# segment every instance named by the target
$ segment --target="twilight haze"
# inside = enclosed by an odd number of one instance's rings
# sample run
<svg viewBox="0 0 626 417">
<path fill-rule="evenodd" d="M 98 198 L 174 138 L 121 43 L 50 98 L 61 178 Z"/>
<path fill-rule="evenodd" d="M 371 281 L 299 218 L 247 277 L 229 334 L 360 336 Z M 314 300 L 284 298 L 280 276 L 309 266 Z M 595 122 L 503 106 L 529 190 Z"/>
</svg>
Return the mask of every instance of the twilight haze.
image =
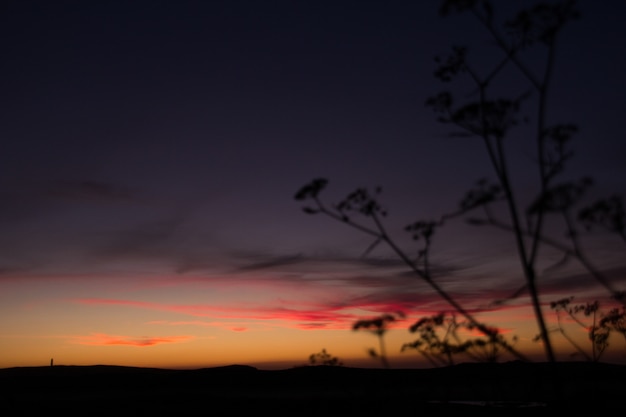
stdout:
<svg viewBox="0 0 626 417">
<path fill-rule="evenodd" d="M 424 366 L 416 352 L 400 353 L 400 345 L 415 338 L 406 330 L 415 318 L 449 308 L 385 248 L 378 248 L 362 259 L 371 238 L 326 217 L 306 215 L 293 196 L 299 188 L 317 176 L 330 179 L 323 198 L 336 202 L 357 186 L 383 186 L 381 200 L 389 211 L 387 226 L 402 245 L 413 245 L 402 229 L 408 223 L 455 210 L 462 196 L 481 177 L 493 177 L 480 141 L 449 136 L 449 126 L 439 124 L 424 100 L 444 88 L 433 76 L 435 54 L 447 54 L 451 45 L 470 44 L 470 56 L 486 60 L 499 53 L 482 27 L 465 14 L 440 18 L 436 1 L 5 1 L 0 12 L 2 39 L 0 190 L 0 367 L 44 365 L 52 358 L 59 364 L 108 364 L 173 368 L 247 364 L 268 368 L 300 365 L 323 347 L 350 366 L 378 366 L 366 352 L 377 343 L 373 335 L 350 330 L 354 321 L 400 310 L 409 316 L 388 333 L 388 348 L 392 366 Z M 596 181 L 590 198 L 626 192 L 624 120 L 626 57 L 625 1 L 579 1 L 582 18 L 569 24 L 560 36 L 549 117 L 580 125 L 567 178 L 589 175 Z M 434 241 L 433 258 L 439 282 L 482 319 L 518 336 L 521 351 L 541 355 L 535 322 L 525 293 L 496 310 L 491 303 L 515 292 L 523 282 L 510 234 L 457 222 L 447 225 Z M 562 268 L 546 270 L 539 280 L 544 303 L 574 294 L 579 301 L 608 299 L 606 290 L 571 262 Z M 593 231 L 584 241 L 596 264 L 618 288 L 625 289 L 626 248 L 618 237 Z M 532 166 L 532 151 L 514 143 L 515 166 Z M 507 17 L 529 1 L 496 2 L 496 14 Z M 611 339 L 611 360 L 626 362 L 623 341 Z M 522 193 L 537 181 L 529 171 L 519 170 L 517 180 Z M 564 359 L 574 350 L 555 334 L 556 352 Z M 586 344 L 582 329 L 571 333 Z M 558 260 L 548 254 L 546 266 Z"/>
</svg>

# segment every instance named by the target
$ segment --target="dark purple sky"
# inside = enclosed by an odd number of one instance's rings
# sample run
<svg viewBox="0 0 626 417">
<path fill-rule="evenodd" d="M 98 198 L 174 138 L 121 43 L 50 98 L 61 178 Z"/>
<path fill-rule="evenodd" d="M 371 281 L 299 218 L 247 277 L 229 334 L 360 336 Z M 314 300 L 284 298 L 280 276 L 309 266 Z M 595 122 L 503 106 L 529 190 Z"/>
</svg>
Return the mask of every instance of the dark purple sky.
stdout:
<svg viewBox="0 0 626 417">
<path fill-rule="evenodd" d="M 384 186 L 383 200 L 390 213 L 390 229 L 404 242 L 402 225 L 453 210 L 464 193 L 481 177 L 493 176 L 480 141 L 446 136 L 450 129 L 438 123 L 423 101 L 444 88 L 433 76 L 435 54 L 447 54 L 451 45 L 471 44 L 470 57 L 480 63 L 495 59 L 499 52 L 481 26 L 466 15 L 440 18 L 434 1 L 5 1 L 0 8 L 1 70 L 0 155 L 0 276 L 8 280 L 53 276 L 102 276 L 211 274 L 255 270 L 290 278 L 327 271 L 331 276 L 367 247 L 369 238 L 324 218 L 306 216 L 292 197 L 301 185 L 318 176 L 330 178 L 328 198 L 335 201 L 357 186 Z M 626 59 L 626 2 L 579 1 L 583 17 L 563 30 L 548 115 L 557 121 L 578 123 L 581 132 L 574 141 L 575 157 L 565 178 L 591 175 L 598 181 L 593 195 L 626 192 L 624 118 Z M 448 269 L 469 269 L 471 277 L 490 264 L 499 274 L 512 267 L 498 234 L 466 227 L 460 222 L 438 240 L 432 256 Z M 511 156 L 522 196 L 532 191 L 532 150 L 522 133 L 511 137 Z M 600 260 L 612 268 L 623 266 L 618 240 L 593 241 Z M 511 68 L 500 88 L 518 94 L 527 90 Z M 499 17 L 533 1 L 509 1 L 496 4 Z M 397 273 L 396 266 L 374 270 L 378 277 Z"/>
</svg>

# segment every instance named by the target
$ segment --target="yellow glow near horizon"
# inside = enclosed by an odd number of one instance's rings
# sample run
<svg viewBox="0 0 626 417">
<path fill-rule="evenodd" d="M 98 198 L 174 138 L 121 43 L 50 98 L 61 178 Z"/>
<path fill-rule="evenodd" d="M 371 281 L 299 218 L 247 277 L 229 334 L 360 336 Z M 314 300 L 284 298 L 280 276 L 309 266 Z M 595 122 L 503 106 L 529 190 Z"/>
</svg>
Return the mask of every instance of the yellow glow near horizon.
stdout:
<svg viewBox="0 0 626 417">
<path fill-rule="evenodd" d="M 377 314 L 356 308 L 326 309 L 323 304 L 310 298 L 279 303 L 278 307 L 225 297 L 223 292 L 216 299 L 212 290 L 201 293 L 192 285 L 187 300 L 184 285 L 177 286 L 176 291 L 146 295 L 144 290 L 133 290 L 102 284 L 33 280 L 1 283 L 0 312 L 4 318 L 0 323 L 0 367 L 27 366 L 46 366 L 52 357 L 57 365 L 89 365 L 100 364 L 170 368 L 196 368 L 236 364 L 245 364 L 266 368 L 282 368 L 307 364 L 309 355 L 325 349 L 349 366 L 379 367 L 381 363 L 368 356 L 368 348 L 379 349 L 378 338 L 365 331 L 352 331 L 350 326 L 354 317 L 369 318 Z M 542 345 L 532 340 L 537 333 L 534 316 L 528 306 L 503 309 L 479 314 L 478 319 L 502 329 L 508 340 L 514 335 L 518 337 L 515 347 L 531 358 L 543 360 Z M 430 367 L 428 363 L 415 351 L 400 352 L 401 346 L 417 338 L 407 330 L 409 325 L 421 315 L 414 311 L 411 317 L 394 325 L 384 337 L 390 364 L 395 367 Z M 625 342 L 614 334 L 603 360 L 626 363 Z M 561 359 L 569 359 L 574 349 L 557 333 L 553 333 L 553 341 Z M 582 347 L 589 348 L 589 342 L 584 331 L 569 324 L 568 332 Z M 328 328 L 313 328 L 320 323 L 328 324 Z M 265 303 L 268 298 L 268 292 L 259 296 Z M 278 288 L 269 288 L 278 295 L 282 294 Z M 503 354 L 502 360 L 515 359 Z M 205 297 L 206 304 L 197 303 Z M 340 321 L 332 323 L 332 316 Z M 554 322 L 548 310 L 548 318 Z"/>
</svg>

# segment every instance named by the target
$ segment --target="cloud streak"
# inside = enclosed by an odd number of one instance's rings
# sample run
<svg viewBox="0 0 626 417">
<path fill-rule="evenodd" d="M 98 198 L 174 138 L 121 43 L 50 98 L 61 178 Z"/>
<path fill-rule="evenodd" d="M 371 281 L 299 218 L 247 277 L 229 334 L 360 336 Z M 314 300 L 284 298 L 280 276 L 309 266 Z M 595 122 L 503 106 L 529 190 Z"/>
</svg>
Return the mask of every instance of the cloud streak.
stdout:
<svg viewBox="0 0 626 417">
<path fill-rule="evenodd" d="M 211 321 L 210 322 L 198 320 L 186 321 L 178 321 L 158 320 L 148 322 L 148 324 L 160 325 L 175 326 L 189 326 L 210 327 L 221 328 L 232 331 L 237 332 L 241 332 L 248 331 L 247 323 L 244 322 L 240 323 L 225 322 Z"/>
<path fill-rule="evenodd" d="M 76 299 L 75 302 L 92 306 L 120 306 L 181 314 L 193 317 L 211 317 L 212 321 L 194 320 L 157 320 L 148 322 L 152 324 L 175 326 L 194 326 L 215 327 L 235 331 L 245 331 L 258 327 L 260 321 L 265 325 L 308 330 L 325 329 L 350 329 L 355 322 L 366 317 L 372 317 L 387 313 L 403 312 L 409 320 L 452 309 L 435 294 L 412 294 L 388 292 L 380 292 L 361 296 L 351 297 L 342 302 L 322 301 L 281 300 L 268 304 L 251 305 L 227 304 L 182 304 L 160 303 L 119 299 L 87 298 Z M 522 300 L 510 305 L 496 306 L 477 305 L 466 309 L 472 313 L 479 313 L 508 310 L 528 305 L 528 300 Z M 470 300 L 459 299 L 461 302 Z"/>
<path fill-rule="evenodd" d="M 203 304 L 188 305 L 144 302 L 140 301 L 109 299 L 88 298 L 75 300 L 80 303 L 93 306 L 100 305 L 122 306 L 171 312 L 197 317 L 210 317 L 220 319 L 227 319 L 261 321 L 280 321 L 292 323 L 289 327 L 298 327 L 303 326 L 310 329 L 310 323 L 318 323 L 318 326 L 325 328 L 345 328 L 346 324 L 354 321 L 359 317 L 356 313 L 346 311 L 354 307 L 345 306 L 319 305 L 315 307 L 299 308 L 292 308 L 281 306 L 269 306 L 248 307 L 244 306 Z M 230 327 L 242 331 L 247 328 L 241 324 Z M 179 323 L 190 324 L 184 321 Z"/>
<path fill-rule="evenodd" d="M 129 336 L 111 335 L 100 333 L 93 333 L 88 336 L 78 336 L 74 338 L 74 342 L 78 344 L 90 346 L 122 346 L 145 347 L 149 347 L 161 344 L 180 343 L 189 341 L 194 339 L 194 336 L 175 336 L 153 337 L 146 336 L 136 337 Z"/>
</svg>

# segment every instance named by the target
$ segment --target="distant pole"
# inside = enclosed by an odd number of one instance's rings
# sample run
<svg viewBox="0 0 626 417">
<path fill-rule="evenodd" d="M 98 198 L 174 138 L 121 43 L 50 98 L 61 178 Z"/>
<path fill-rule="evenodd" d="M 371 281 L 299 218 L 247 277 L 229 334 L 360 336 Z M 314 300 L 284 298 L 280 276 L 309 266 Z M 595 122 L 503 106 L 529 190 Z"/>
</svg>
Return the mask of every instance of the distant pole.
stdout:
<svg viewBox="0 0 626 417">
<path fill-rule="evenodd" d="M 53 358 L 51 358 L 50 361 L 50 367 L 53 367 Z"/>
</svg>

